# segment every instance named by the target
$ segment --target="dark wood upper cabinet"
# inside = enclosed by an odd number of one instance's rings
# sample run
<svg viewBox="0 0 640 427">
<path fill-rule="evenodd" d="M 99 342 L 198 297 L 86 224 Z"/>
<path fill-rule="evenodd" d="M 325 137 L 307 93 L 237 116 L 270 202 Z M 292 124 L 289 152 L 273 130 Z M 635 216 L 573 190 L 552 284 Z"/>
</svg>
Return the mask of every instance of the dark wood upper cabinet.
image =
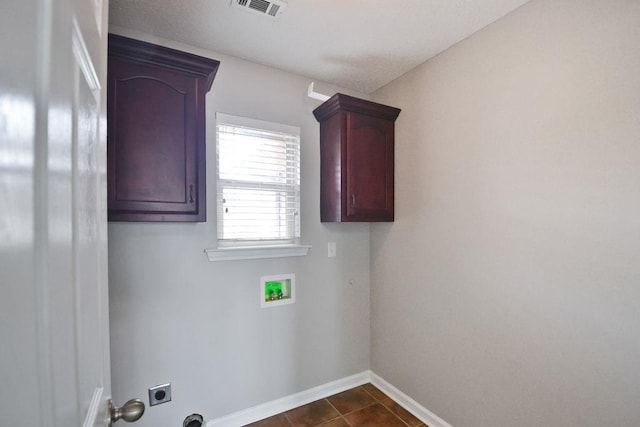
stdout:
<svg viewBox="0 0 640 427">
<path fill-rule="evenodd" d="M 321 198 L 320 205 L 322 222 L 381 222 L 394 220 L 394 123 L 400 112 L 399 109 L 368 101 L 338 93 L 314 110 L 313 114 L 320 123 L 321 181 Z"/>
<path fill-rule="evenodd" d="M 218 61 L 124 37 L 109 34 L 108 71 L 107 126 L 108 142 L 108 217 L 110 221 L 173 221 L 194 222 L 206 220 L 205 107 L 205 96 L 211 86 L 219 65 Z"/>
</svg>

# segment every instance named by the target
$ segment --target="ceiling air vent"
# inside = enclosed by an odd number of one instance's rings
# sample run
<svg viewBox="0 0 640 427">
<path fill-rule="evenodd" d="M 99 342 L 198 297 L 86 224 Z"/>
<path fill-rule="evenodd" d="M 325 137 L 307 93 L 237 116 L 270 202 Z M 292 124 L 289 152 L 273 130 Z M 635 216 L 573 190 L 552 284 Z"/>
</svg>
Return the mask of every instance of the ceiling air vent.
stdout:
<svg viewBox="0 0 640 427">
<path fill-rule="evenodd" d="M 230 5 L 251 12 L 265 16 L 269 16 L 275 18 L 279 17 L 287 4 L 284 0 L 232 0 Z"/>
</svg>

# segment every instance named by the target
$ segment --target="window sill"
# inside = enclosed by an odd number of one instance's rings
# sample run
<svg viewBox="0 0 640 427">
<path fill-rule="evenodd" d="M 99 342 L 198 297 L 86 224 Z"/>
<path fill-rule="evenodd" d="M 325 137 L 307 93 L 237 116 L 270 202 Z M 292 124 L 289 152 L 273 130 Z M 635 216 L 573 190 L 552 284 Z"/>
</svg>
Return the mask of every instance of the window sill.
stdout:
<svg viewBox="0 0 640 427">
<path fill-rule="evenodd" d="M 278 258 L 301 256 L 306 256 L 311 246 L 294 245 L 288 246 L 261 246 L 230 248 L 204 249 L 204 250 L 210 262 L 222 261 L 239 260 Z"/>
</svg>

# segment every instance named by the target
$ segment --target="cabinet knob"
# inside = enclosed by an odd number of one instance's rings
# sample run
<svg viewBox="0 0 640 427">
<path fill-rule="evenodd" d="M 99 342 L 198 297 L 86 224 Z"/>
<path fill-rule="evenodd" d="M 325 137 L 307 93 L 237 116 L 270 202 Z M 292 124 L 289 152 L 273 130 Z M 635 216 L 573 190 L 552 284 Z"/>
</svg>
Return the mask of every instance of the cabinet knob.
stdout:
<svg viewBox="0 0 640 427">
<path fill-rule="evenodd" d="M 356 197 L 353 193 L 351 196 L 352 202 L 352 208 L 355 208 L 356 202 Z"/>
<path fill-rule="evenodd" d="M 194 203 L 194 196 L 193 189 L 194 191 L 193 187 L 194 187 L 192 183 L 190 186 L 190 198 L 189 202 L 192 203 Z"/>
</svg>

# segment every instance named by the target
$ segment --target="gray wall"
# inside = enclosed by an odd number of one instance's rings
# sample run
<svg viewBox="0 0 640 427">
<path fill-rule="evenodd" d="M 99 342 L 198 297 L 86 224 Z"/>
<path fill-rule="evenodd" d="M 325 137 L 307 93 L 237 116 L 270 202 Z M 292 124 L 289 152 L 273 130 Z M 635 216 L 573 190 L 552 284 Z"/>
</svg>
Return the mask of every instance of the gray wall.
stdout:
<svg viewBox="0 0 640 427">
<path fill-rule="evenodd" d="M 373 99 L 402 108 L 396 132 L 396 222 L 371 226 L 372 370 L 455 426 L 640 426 L 640 0 L 534 0 L 377 92 Z"/>
<path fill-rule="evenodd" d="M 148 409 L 139 426 L 179 426 L 187 414 L 198 412 L 212 419 L 369 369 L 369 224 L 321 225 L 319 218 L 319 127 L 311 112 L 320 103 L 306 98 L 308 79 L 226 56 L 189 47 L 112 27 L 114 32 L 220 59 L 221 66 L 207 99 L 207 126 L 208 222 L 196 224 L 109 223 L 111 341 L 113 392 L 115 400 L 120 403 L 137 396 L 147 400 L 147 387 L 170 381 L 173 387 L 173 402 Z M 313 245 L 308 257 L 245 261 L 209 262 L 202 250 L 215 247 L 215 111 L 297 126 L 301 128 L 302 244 Z M 296 273 L 297 301 L 294 305 L 264 309 L 259 304 L 259 277 L 280 273 Z M 337 258 L 327 258 L 327 242 L 337 242 Z M 321 83 L 316 87 L 331 93 L 337 89 Z"/>
</svg>

